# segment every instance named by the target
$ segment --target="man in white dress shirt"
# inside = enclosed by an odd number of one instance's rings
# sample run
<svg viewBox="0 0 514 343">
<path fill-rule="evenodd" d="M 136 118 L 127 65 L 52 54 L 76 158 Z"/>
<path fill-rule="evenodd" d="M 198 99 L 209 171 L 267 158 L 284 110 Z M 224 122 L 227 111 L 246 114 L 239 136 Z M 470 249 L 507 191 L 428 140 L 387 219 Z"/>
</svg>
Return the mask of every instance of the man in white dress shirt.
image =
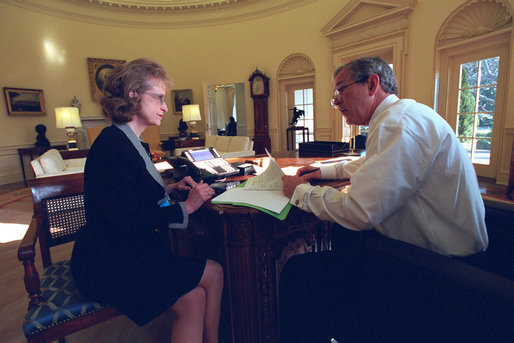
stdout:
<svg viewBox="0 0 514 343">
<path fill-rule="evenodd" d="M 378 58 L 362 58 L 336 70 L 333 80 L 335 92 L 332 103 L 341 113 L 350 125 L 365 125 L 370 127 L 366 143 L 366 156 L 354 162 L 327 167 L 300 177 L 283 176 L 284 193 L 291 198 L 291 203 L 306 211 L 312 212 L 321 219 L 333 221 L 349 229 L 358 231 L 374 229 L 383 235 L 422 247 L 444 255 L 466 256 L 485 250 L 489 244 L 484 219 L 485 211 L 474 169 L 468 155 L 445 120 L 430 108 L 411 100 L 398 98 L 396 82 L 393 72 L 386 62 Z M 351 186 L 347 194 L 330 187 L 312 186 L 305 182 L 312 178 L 323 179 L 339 179 L 350 178 Z M 297 175 L 315 167 L 308 166 L 300 169 Z"/>
<path fill-rule="evenodd" d="M 297 176 L 283 176 L 283 189 L 293 205 L 313 213 L 320 219 L 332 221 L 342 226 L 341 231 L 373 231 L 372 238 L 399 240 L 443 255 L 465 257 L 478 255 L 488 247 L 488 238 L 484 219 L 485 211 L 474 169 L 469 157 L 451 128 L 443 118 L 430 108 L 413 100 L 399 99 L 396 79 L 390 66 L 379 57 L 366 57 L 351 62 L 337 69 L 333 75 L 334 96 L 331 103 L 345 118 L 348 124 L 370 126 L 366 144 L 366 156 L 352 162 L 323 167 L 304 166 L 298 170 Z M 413 337 L 432 333 L 434 328 L 428 323 L 417 328 L 417 322 L 440 320 L 429 309 L 403 316 L 409 300 L 417 302 L 419 294 L 409 293 L 418 272 L 392 258 L 374 256 L 373 252 L 357 244 L 349 243 L 345 251 L 308 254 L 292 257 L 282 271 L 280 284 L 281 342 L 329 342 L 331 330 L 339 334 L 343 341 L 353 341 L 352 333 L 358 334 L 357 341 L 376 341 L 382 339 L 404 339 L 414 332 Z M 348 192 L 344 193 L 331 187 L 310 186 L 309 179 L 348 179 L 352 182 Z M 447 298 L 443 295 L 433 295 L 434 304 Z M 395 295 L 401 298 L 404 293 L 406 304 L 399 304 Z M 386 336 L 396 328 L 399 337 Z"/>
</svg>

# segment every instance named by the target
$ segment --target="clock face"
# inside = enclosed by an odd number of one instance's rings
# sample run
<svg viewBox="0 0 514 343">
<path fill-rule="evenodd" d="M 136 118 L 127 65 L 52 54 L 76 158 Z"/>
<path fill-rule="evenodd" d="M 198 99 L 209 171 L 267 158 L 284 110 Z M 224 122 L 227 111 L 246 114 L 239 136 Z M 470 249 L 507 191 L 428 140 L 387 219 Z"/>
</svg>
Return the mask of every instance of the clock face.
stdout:
<svg viewBox="0 0 514 343">
<path fill-rule="evenodd" d="M 264 94 L 264 80 L 259 76 L 258 76 L 254 78 L 252 86 L 252 91 L 253 95 L 260 95 Z"/>
</svg>

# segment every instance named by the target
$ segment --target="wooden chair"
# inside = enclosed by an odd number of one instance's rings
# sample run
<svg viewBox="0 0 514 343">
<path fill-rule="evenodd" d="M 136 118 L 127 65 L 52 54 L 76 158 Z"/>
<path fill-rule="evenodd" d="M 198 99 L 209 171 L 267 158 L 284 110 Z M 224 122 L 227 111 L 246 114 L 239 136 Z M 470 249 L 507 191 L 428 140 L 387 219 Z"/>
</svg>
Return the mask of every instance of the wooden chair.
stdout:
<svg viewBox="0 0 514 343">
<path fill-rule="evenodd" d="M 31 187 L 34 209 L 34 214 L 29 227 L 18 249 L 18 259 L 23 262 L 25 287 L 28 293 L 29 302 L 28 311 L 23 322 L 23 330 L 28 342 L 47 342 L 58 340 L 64 343 L 64 337 L 68 335 L 117 316 L 121 313 L 115 308 L 87 300 L 80 295 L 73 282 L 69 260 L 53 262 L 51 257 L 50 248 L 64 243 L 73 241 L 76 231 L 85 224 L 85 214 L 83 196 L 83 173 L 31 180 Z M 34 263 L 36 253 L 36 240 L 39 240 L 42 262 L 44 269 L 39 274 Z"/>
<path fill-rule="evenodd" d="M 512 199 L 512 194 L 514 190 L 514 139 L 513 141 L 511 154 L 510 167 L 509 178 L 508 183 L 508 187 L 507 194 L 506 194 L 508 199 Z"/>
<path fill-rule="evenodd" d="M 149 145 L 150 151 L 158 153 L 161 157 L 166 157 L 170 154 L 167 152 L 163 150 L 161 141 L 160 136 L 159 128 L 156 126 L 151 126 L 147 128 L 146 128 L 142 135 L 141 135 L 144 141 Z"/>
<path fill-rule="evenodd" d="M 96 138 L 104 128 L 104 126 L 96 126 L 94 127 L 90 127 L 86 128 L 87 133 L 89 142 L 91 146 Z"/>
</svg>

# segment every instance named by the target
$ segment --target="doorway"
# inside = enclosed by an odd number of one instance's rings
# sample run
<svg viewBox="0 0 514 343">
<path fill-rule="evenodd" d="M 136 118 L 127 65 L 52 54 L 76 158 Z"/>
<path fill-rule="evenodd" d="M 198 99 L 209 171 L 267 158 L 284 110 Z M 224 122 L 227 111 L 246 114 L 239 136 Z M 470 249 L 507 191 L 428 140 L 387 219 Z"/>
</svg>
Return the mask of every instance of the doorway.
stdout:
<svg viewBox="0 0 514 343">
<path fill-rule="evenodd" d="M 209 84 L 206 86 L 207 102 L 207 124 L 206 133 L 209 135 L 226 135 L 229 121 L 232 116 L 237 124 L 236 133 L 239 136 L 247 136 L 247 119 L 245 101 L 245 87 L 244 83 L 231 83 L 229 84 Z"/>
</svg>

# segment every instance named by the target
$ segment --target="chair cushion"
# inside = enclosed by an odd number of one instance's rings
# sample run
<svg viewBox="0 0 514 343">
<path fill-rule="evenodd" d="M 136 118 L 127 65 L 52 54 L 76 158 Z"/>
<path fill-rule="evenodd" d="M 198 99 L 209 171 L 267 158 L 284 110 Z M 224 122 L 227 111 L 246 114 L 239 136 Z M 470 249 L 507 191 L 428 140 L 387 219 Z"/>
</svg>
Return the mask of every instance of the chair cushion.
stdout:
<svg viewBox="0 0 514 343">
<path fill-rule="evenodd" d="M 37 306 L 29 310 L 24 319 L 22 327 L 26 336 L 35 334 L 41 332 L 58 324 L 61 324 L 103 309 L 109 306 L 86 300 L 77 290 L 72 278 L 71 268 L 69 259 L 53 264 L 45 269 L 41 278 L 41 290 L 44 301 Z"/>
<path fill-rule="evenodd" d="M 249 137 L 243 136 L 232 136 L 227 150 L 224 150 L 229 152 L 242 151 L 249 150 L 248 147 L 250 139 Z"/>
<path fill-rule="evenodd" d="M 215 149 L 219 152 L 224 152 L 228 151 L 229 144 L 232 137 L 224 136 L 218 136 L 217 140 L 216 141 Z"/>
<path fill-rule="evenodd" d="M 63 171 L 66 167 L 63 159 L 59 152 L 55 149 L 50 149 L 38 158 L 43 169 L 47 174 L 54 173 L 58 173 Z"/>
<path fill-rule="evenodd" d="M 40 159 L 36 159 L 32 161 L 31 160 L 31 165 L 33 169 L 34 173 L 36 177 L 43 175 L 45 173 L 43 169 L 39 160 Z"/>
<path fill-rule="evenodd" d="M 216 147 L 216 143 L 217 139 L 218 136 L 214 135 L 207 135 L 205 138 L 205 147 Z"/>
<path fill-rule="evenodd" d="M 75 158 L 77 159 L 72 159 L 64 160 L 66 166 L 65 171 L 84 171 L 86 160 L 86 158 Z"/>
</svg>

